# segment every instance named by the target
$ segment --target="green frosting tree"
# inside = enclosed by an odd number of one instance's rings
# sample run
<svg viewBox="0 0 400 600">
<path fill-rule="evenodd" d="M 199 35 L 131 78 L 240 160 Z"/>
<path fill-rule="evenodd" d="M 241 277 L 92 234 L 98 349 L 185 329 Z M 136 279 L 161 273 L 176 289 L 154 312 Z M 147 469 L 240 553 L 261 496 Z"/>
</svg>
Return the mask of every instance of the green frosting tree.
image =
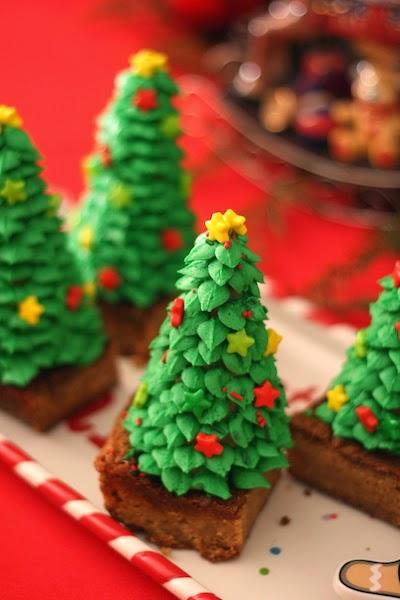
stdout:
<svg viewBox="0 0 400 600">
<path fill-rule="evenodd" d="M 177 271 L 194 239 L 193 227 L 194 219 L 187 205 L 189 186 L 188 174 L 183 171 L 181 164 L 183 153 L 176 143 L 181 132 L 178 113 L 172 102 L 179 89 L 169 75 L 166 55 L 144 49 L 131 58 L 131 68 L 117 76 L 115 93 L 110 104 L 99 120 L 98 149 L 87 161 L 88 190 L 73 233 L 74 244 L 89 276 L 98 284 L 98 298 L 108 303 L 128 303 L 141 307 L 148 307 L 160 298 L 173 294 Z"/>
<path fill-rule="evenodd" d="M 207 224 L 208 234 L 200 234 L 185 261 L 177 287 L 183 293 L 170 304 L 167 316 L 151 346 L 151 358 L 128 413 L 125 423 L 131 446 L 128 457 L 136 457 L 138 468 L 148 474 L 158 476 L 169 491 L 181 496 L 190 490 L 199 490 L 224 499 L 230 498 L 233 488 L 246 489 L 270 486 L 263 474 L 270 470 L 287 466 L 284 450 L 292 444 L 285 409 L 285 393 L 277 373 L 274 355 L 281 337 L 275 331 L 265 328 L 266 309 L 261 305 L 258 283 L 264 278 L 255 265 L 259 258 L 247 248 L 245 219 L 229 209 L 225 214 L 215 213 Z"/>
<path fill-rule="evenodd" d="M 41 370 L 64 365 L 85 365 L 97 359 L 104 347 L 105 340 L 99 315 L 85 291 L 91 291 L 84 286 L 73 255 L 68 248 L 66 234 L 61 230 L 62 221 L 57 214 L 59 198 L 48 193 L 46 185 L 40 174 L 42 169 L 36 162 L 41 158 L 27 135 L 21 128 L 22 122 L 14 108 L 1 105 L 0 110 L 0 383 L 23 386 L 30 382 Z"/>
<path fill-rule="evenodd" d="M 317 416 L 332 426 L 334 434 L 340 437 L 353 439 L 359 442 L 368 450 L 385 450 L 395 453 L 400 453 L 400 274 L 400 261 L 395 264 L 393 274 L 382 279 L 381 283 L 383 290 L 377 300 L 370 309 L 372 319 L 369 327 L 357 333 L 355 344 L 348 349 L 346 361 L 340 373 L 333 381 L 327 394 L 327 400 L 316 409 Z"/>
</svg>

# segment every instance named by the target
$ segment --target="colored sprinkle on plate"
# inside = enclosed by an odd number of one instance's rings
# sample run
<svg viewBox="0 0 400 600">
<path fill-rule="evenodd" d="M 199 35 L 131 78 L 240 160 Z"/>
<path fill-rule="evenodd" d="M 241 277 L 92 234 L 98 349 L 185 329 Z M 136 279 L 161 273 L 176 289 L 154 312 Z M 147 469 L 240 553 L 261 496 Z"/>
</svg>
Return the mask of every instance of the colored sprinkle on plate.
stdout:
<svg viewBox="0 0 400 600">
<path fill-rule="evenodd" d="M 281 554 L 282 551 L 280 547 L 274 546 L 270 548 L 270 553 L 273 555 L 277 555 Z"/>
<path fill-rule="evenodd" d="M 336 513 L 329 513 L 322 516 L 323 521 L 324 520 L 328 520 L 326 521 L 332 520 L 336 520 L 338 518 L 338 514 Z"/>
<path fill-rule="evenodd" d="M 270 572 L 269 568 L 263 567 L 259 569 L 259 574 L 264 576 L 269 574 Z"/>
</svg>

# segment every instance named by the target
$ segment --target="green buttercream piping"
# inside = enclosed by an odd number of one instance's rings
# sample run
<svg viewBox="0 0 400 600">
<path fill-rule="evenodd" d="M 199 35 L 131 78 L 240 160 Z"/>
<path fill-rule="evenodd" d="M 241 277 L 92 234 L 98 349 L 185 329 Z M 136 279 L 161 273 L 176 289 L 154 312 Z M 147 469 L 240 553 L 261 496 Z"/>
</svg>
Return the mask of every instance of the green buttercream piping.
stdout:
<svg viewBox="0 0 400 600">
<path fill-rule="evenodd" d="M 158 335 L 151 344 L 151 358 L 142 380 L 148 393 L 145 406 L 131 406 L 124 424 L 128 432 L 131 446 L 129 456 L 136 456 L 140 470 L 159 477 L 168 490 L 178 495 L 197 490 L 225 499 L 230 497 L 234 488 L 247 489 L 270 486 L 262 474 L 270 470 L 288 465 L 283 450 L 292 444 L 284 410 L 286 403 L 285 393 L 276 369 L 274 355 L 264 356 L 268 338 L 264 322 L 267 312 L 259 301 L 258 283 L 264 278 L 256 266 L 257 257 L 248 250 L 246 236 L 233 237 L 229 250 L 216 241 L 210 241 L 204 234 L 199 236 L 185 261 L 177 287 L 184 302 L 183 318 L 178 326 L 172 327 L 170 313 L 174 310 L 172 302 Z M 272 408 L 255 408 L 254 389 L 268 380 L 280 393 Z M 209 458 L 196 449 L 196 436 L 200 433 L 216 435 L 224 451 Z M 243 331 L 254 340 L 245 357 L 228 351 L 228 335 Z M 251 311 L 249 318 L 242 317 L 245 311 Z M 266 424 L 263 428 L 258 421 L 265 418 Z"/>
<path fill-rule="evenodd" d="M 357 336 L 356 343 L 347 350 L 347 358 L 340 372 L 330 385 L 330 389 L 342 384 L 349 399 L 338 412 L 330 410 L 326 401 L 315 410 L 318 417 L 331 425 L 336 436 L 356 440 L 368 450 L 385 450 L 395 454 L 400 454 L 400 341 L 396 326 L 400 319 L 400 288 L 395 287 L 392 276 L 388 276 L 381 280 L 383 290 L 377 300 L 370 308 L 372 320 L 370 326 Z M 374 432 L 369 431 L 360 421 L 355 410 L 359 406 L 365 406 L 371 409 L 378 420 L 378 425 Z"/>
<path fill-rule="evenodd" d="M 85 365 L 96 360 L 104 348 L 105 340 L 99 314 L 87 297 L 83 296 L 79 305 L 74 311 L 67 308 L 66 301 L 69 287 L 82 286 L 83 282 L 74 257 L 68 248 L 66 235 L 62 230 L 63 222 L 58 215 L 54 197 L 47 192 L 47 187 L 40 174 L 42 169 L 37 163 L 40 157 L 26 133 L 18 128 L 5 125 L 0 128 L 0 383 L 25 386 L 44 369 L 65 365 Z M 36 324 L 30 324 L 19 315 L 19 304 L 32 295 L 44 309 Z M 20 199 L 13 201 L 7 194 L 6 181 L 20 182 L 24 192 Z"/>
<path fill-rule="evenodd" d="M 115 290 L 98 286 L 98 298 L 109 303 L 127 302 L 142 307 L 150 306 L 160 297 L 173 295 L 177 271 L 194 239 L 194 218 L 187 205 L 187 198 L 189 190 L 187 175 L 181 167 L 183 152 L 177 144 L 177 111 L 173 105 L 173 98 L 179 90 L 167 72 L 157 71 L 150 77 L 144 77 L 127 70 L 117 76 L 115 93 L 110 104 L 98 121 L 97 140 L 100 146 L 107 149 L 111 164 L 103 164 L 99 153 L 95 152 L 89 161 L 88 185 L 83 204 L 72 234 L 72 242 L 87 275 L 95 281 L 102 266 L 117 269 L 122 282 Z M 158 106 L 150 110 L 142 110 L 134 104 L 136 92 L 149 88 L 155 92 Z M 166 249 L 162 236 L 165 230 L 172 230 L 180 235 L 182 246 L 174 249 Z M 80 233 L 88 226 L 94 234 L 92 248 L 81 248 Z"/>
</svg>

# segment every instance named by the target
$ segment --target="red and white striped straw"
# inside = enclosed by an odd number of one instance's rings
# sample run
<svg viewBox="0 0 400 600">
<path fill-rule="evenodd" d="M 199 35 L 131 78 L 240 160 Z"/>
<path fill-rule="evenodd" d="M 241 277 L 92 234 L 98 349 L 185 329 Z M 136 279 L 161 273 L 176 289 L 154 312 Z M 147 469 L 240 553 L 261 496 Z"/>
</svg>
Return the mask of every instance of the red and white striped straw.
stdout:
<svg viewBox="0 0 400 600">
<path fill-rule="evenodd" d="M 0 462 L 35 489 L 52 503 L 93 533 L 115 551 L 121 555 L 180 600 L 222 600 L 210 592 L 179 567 L 159 552 L 154 550 L 102 510 L 98 509 L 79 493 L 53 475 L 15 444 L 0 434 Z"/>
</svg>

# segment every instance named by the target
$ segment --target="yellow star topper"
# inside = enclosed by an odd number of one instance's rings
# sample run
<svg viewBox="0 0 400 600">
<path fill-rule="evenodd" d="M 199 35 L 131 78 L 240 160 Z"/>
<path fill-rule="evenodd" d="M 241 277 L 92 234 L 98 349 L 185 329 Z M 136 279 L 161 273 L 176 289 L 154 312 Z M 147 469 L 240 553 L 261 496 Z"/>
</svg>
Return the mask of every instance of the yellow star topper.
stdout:
<svg viewBox="0 0 400 600">
<path fill-rule="evenodd" d="M 10 179 L 6 179 L 5 183 L 3 187 L 0 191 L 0 196 L 4 198 L 10 205 L 19 202 L 26 201 L 27 195 L 25 189 L 25 185 L 24 181 L 19 181 Z"/>
<path fill-rule="evenodd" d="M 13 107 L 2 104 L 0 107 L 0 125 L 8 125 L 17 128 L 21 127 L 23 122 L 16 109 Z"/>
<path fill-rule="evenodd" d="M 36 296 L 31 295 L 26 298 L 18 304 L 18 311 L 19 317 L 30 325 L 35 326 L 39 321 L 41 316 L 45 311 L 44 306 L 40 304 Z"/>
<path fill-rule="evenodd" d="M 248 350 L 255 342 L 254 338 L 247 335 L 244 329 L 243 329 L 235 333 L 227 335 L 228 345 L 227 352 L 231 354 L 232 353 L 236 353 L 243 357 L 246 357 Z"/>
<path fill-rule="evenodd" d="M 220 212 L 213 213 L 210 220 L 206 220 L 205 224 L 208 231 L 208 238 L 211 240 L 215 240 L 221 243 L 228 241 L 231 233 L 235 233 L 239 235 L 245 235 L 247 232 L 247 228 L 245 224 L 246 218 L 236 213 L 231 209 L 229 209 L 223 214 Z"/>
<path fill-rule="evenodd" d="M 268 330 L 267 328 L 268 339 L 266 348 L 264 352 L 264 356 L 267 356 L 275 354 L 281 341 L 283 340 L 282 336 L 277 333 L 274 329 L 270 328 Z"/>
<path fill-rule="evenodd" d="M 94 236 L 92 227 L 88 225 L 84 225 L 80 230 L 79 235 L 79 245 L 86 250 L 90 250 L 92 248 Z"/>
<path fill-rule="evenodd" d="M 339 412 L 343 406 L 345 404 L 350 400 L 347 394 L 343 385 L 339 384 L 327 392 L 328 407 L 335 412 Z"/>
<path fill-rule="evenodd" d="M 166 54 L 147 49 L 143 49 L 130 57 L 130 64 L 133 73 L 145 77 L 151 77 L 156 71 L 168 71 L 168 58 Z"/>
</svg>

